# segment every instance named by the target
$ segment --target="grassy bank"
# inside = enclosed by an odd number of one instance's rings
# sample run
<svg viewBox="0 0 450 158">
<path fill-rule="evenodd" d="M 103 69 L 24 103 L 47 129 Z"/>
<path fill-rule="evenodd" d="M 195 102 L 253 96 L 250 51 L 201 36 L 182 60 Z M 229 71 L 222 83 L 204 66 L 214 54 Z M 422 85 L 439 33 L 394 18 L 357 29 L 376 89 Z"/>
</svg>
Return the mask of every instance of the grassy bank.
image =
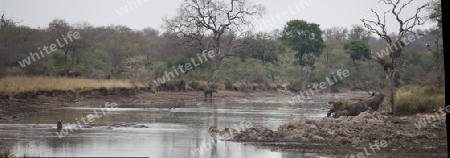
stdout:
<svg viewBox="0 0 450 158">
<path fill-rule="evenodd" d="M 0 79 L 0 92 L 11 94 L 28 91 L 47 90 L 65 90 L 88 89 L 100 88 L 104 87 L 106 88 L 119 87 L 123 87 L 127 88 L 132 87 L 141 87 L 145 85 L 143 84 L 133 83 L 128 80 L 99 80 L 95 79 L 73 78 L 66 78 L 44 77 L 30 77 L 16 76 L 14 77 L 7 77 Z"/>
<path fill-rule="evenodd" d="M 397 112 L 417 113 L 418 112 L 431 112 L 437 110 L 441 107 L 444 107 L 445 103 L 445 91 L 444 87 L 426 86 L 405 86 L 398 89 L 395 94 L 395 101 Z"/>
</svg>

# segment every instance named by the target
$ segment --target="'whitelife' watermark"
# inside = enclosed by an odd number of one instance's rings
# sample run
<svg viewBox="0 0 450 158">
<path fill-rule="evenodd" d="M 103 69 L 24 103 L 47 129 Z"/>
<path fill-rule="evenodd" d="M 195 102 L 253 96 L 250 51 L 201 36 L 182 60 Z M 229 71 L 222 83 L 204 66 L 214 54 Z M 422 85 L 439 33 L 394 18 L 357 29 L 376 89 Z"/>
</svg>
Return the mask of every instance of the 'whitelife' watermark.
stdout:
<svg viewBox="0 0 450 158">
<path fill-rule="evenodd" d="M 116 13 L 120 16 L 124 15 L 122 14 L 128 13 L 128 12 L 133 10 L 133 9 L 137 8 L 143 4 L 144 1 L 145 3 L 149 1 L 150 0 L 134 0 L 132 1 L 127 1 L 127 4 L 123 6 L 116 10 Z"/>
<path fill-rule="evenodd" d="M 346 70 L 339 69 L 336 73 L 336 75 L 333 71 L 332 76 L 333 80 L 328 77 L 325 78 L 326 81 L 318 83 L 314 83 L 312 87 L 309 87 L 309 89 L 305 91 L 300 91 L 299 94 L 290 99 L 289 102 L 292 105 L 296 105 L 294 104 L 299 103 L 303 100 L 307 99 L 311 99 L 310 95 L 311 96 L 315 94 L 313 90 L 314 89 L 316 93 L 318 93 L 323 90 L 331 86 L 349 76 L 350 76 L 350 74 L 349 70 L 345 69 Z"/>
<path fill-rule="evenodd" d="M 216 54 L 215 52 L 211 50 L 207 52 L 206 50 L 204 51 L 203 51 L 201 55 L 197 54 L 198 60 L 198 62 L 195 61 L 194 58 L 191 58 L 191 62 L 186 63 L 182 65 L 178 65 L 177 67 L 173 66 L 173 71 L 168 72 L 166 71 L 165 70 L 164 75 L 158 78 L 153 81 L 156 86 L 159 87 L 160 85 L 165 83 L 179 76 L 180 74 L 178 71 L 179 69 L 181 73 L 182 74 L 186 73 L 186 72 L 191 70 L 196 67 L 201 65 L 201 64 L 205 62 L 202 60 L 202 56 L 206 62 L 207 60 L 208 62 L 208 58 L 213 58 Z"/>
<path fill-rule="evenodd" d="M 369 149 L 366 147 L 363 148 L 363 151 L 365 152 L 360 152 L 355 155 L 352 154 L 348 157 L 349 156 L 345 156 L 345 158 L 361 158 L 369 157 L 374 154 L 375 154 L 382 149 L 380 148 L 386 148 L 388 146 L 388 142 L 384 140 L 378 141 L 380 140 L 376 140 L 375 142 L 374 140 L 374 144 L 369 143 Z"/>
<path fill-rule="evenodd" d="M 58 39 L 56 39 L 56 43 L 50 44 L 50 46 L 43 46 L 43 47 L 42 51 L 40 47 L 38 47 L 38 52 L 40 53 L 36 53 L 30 52 L 28 57 L 22 60 L 23 61 L 18 61 L 18 62 L 22 68 L 24 68 L 37 60 L 42 58 L 45 57 L 44 50 L 47 55 L 57 50 L 58 49 L 60 49 L 69 44 L 69 42 L 72 42 L 77 39 L 81 38 L 80 33 L 77 31 L 74 32 L 70 31 L 69 31 L 66 36 L 62 34 L 62 38 L 63 42 L 62 42 Z M 32 58 L 32 62 L 31 60 Z"/>
<path fill-rule="evenodd" d="M 198 157 L 201 155 L 202 155 L 213 148 L 213 147 L 217 145 L 217 143 L 216 139 L 211 139 L 209 140 L 204 142 L 197 148 L 190 152 L 194 157 Z M 229 139 L 234 135 L 246 130 L 247 129 L 251 127 L 252 123 L 248 121 L 241 121 L 239 125 L 235 124 L 234 124 L 232 129 L 231 127 L 230 133 L 227 135 L 225 135 L 225 139 Z M 233 132 L 233 129 L 236 130 L 234 134 Z"/>
<path fill-rule="evenodd" d="M 450 105 L 447 105 L 445 109 L 445 110 L 441 107 L 433 114 L 429 114 L 425 115 L 425 117 L 418 119 L 420 120 L 416 123 L 414 123 L 415 127 L 418 129 L 420 129 L 426 126 L 428 125 L 426 124 L 431 124 L 433 122 L 441 119 L 441 115 L 444 119 L 445 118 L 447 113 L 450 113 Z"/>
<path fill-rule="evenodd" d="M 77 123 L 78 124 L 72 123 L 67 123 L 67 125 L 63 127 L 63 128 L 60 132 L 56 132 L 57 136 L 61 139 L 62 137 L 70 135 L 69 134 L 69 132 L 74 132 L 72 131 L 80 129 L 83 127 L 81 123 L 82 121 L 83 125 L 86 125 L 107 114 L 106 112 L 110 112 L 112 108 L 118 108 L 117 104 L 113 102 L 112 103 L 108 102 L 103 106 L 100 106 L 101 110 L 101 114 L 98 113 L 94 108 L 93 113 L 95 114 L 89 114 L 85 116 L 81 116 L 81 119 L 75 118 L 75 120 Z"/>
<path fill-rule="evenodd" d="M 393 52 L 397 50 L 402 49 L 409 45 L 409 44 L 414 42 L 419 39 L 423 38 L 426 34 L 426 32 L 424 31 L 422 32 L 412 33 L 401 39 L 401 40 L 394 44 L 389 45 L 389 43 L 387 47 L 376 53 L 377 54 L 379 59 L 383 58 L 386 56 L 388 56 Z M 403 44 L 399 43 L 402 42 L 403 42 Z M 404 47 L 403 45 L 404 43 Z"/>
</svg>

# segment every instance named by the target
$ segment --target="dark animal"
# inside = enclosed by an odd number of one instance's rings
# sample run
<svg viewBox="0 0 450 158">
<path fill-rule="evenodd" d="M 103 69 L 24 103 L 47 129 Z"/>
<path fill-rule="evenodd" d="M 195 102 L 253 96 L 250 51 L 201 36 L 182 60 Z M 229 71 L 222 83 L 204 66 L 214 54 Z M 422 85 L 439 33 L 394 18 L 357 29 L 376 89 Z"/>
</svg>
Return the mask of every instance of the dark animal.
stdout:
<svg viewBox="0 0 450 158">
<path fill-rule="evenodd" d="M 349 100 L 358 100 L 362 101 L 372 110 L 377 111 L 384 100 L 384 96 L 385 97 L 382 93 L 378 92 L 374 92 L 371 94 L 372 95 L 367 97 L 353 98 Z"/>
<path fill-rule="evenodd" d="M 159 91 L 186 91 L 186 82 L 183 80 L 170 80 L 172 81 L 167 81 L 167 82 L 162 84 L 158 87 Z"/>
<path fill-rule="evenodd" d="M 63 70 L 57 73 L 60 77 L 66 77 L 64 76 L 71 77 L 79 77 L 81 74 L 79 72 L 71 70 Z"/>
<path fill-rule="evenodd" d="M 67 74 L 68 77 L 79 77 L 81 74 L 79 72 L 75 71 L 69 71 Z"/>
<path fill-rule="evenodd" d="M 337 118 L 341 116 L 356 116 L 360 114 L 360 113 L 368 110 L 368 106 L 362 101 L 360 100 L 356 100 L 348 99 L 350 100 L 342 101 L 331 101 L 327 104 L 331 104 L 330 110 L 329 110 L 327 114 L 328 118 L 332 113 L 334 113 L 333 117 L 336 118 Z"/>
<path fill-rule="evenodd" d="M 59 134 L 62 129 L 62 120 L 59 120 L 57 124 L 57 131 Z"/>
<path fill-rule="evenodd" d="M 298 92 L 302 90 L 298 87 L 293 86 L 289 85 L 290 86 L 287 86 L 290 91 L 298 93 Z"/>
<path fill-rule="evenodd" d="M 214 92 L 215 93 L 219 93 L 215 90 L 204 90 L 204 95 L 206 99 L 208 95 L 212 98 L 212 93 Z"/>
<path fill-rule="evenodd" d="M 208 130 L 208 133 L 212 136 L 216 136 L 219 132 L 218 128 L 215 126 L 210 126 Z"/>
</svg>

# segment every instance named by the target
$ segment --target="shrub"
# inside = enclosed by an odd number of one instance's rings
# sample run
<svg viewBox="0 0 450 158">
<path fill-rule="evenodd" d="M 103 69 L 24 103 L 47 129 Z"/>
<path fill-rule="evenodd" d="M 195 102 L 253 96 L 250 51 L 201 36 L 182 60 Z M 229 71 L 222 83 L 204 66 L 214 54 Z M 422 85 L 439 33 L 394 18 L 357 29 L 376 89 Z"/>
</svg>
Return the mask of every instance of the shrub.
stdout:
<svg viewBox="0 0 450 158">
<path fill-rule="evenodd" d="M 395 104 L 397 112 L 406 112 L 410 113 L 423 112 L 431 112 L 437 110 L 441 107 L 444 107 L 444 103 L 445 95 L 443 87 L 425 86 L 406 86 L 398 89 L 395 93 Z"/>
<path fill-rule="evenodd" d="M 191 81 L 188 86 L 190 86 L 192 89 L 197 90 L 198 86 L 199 88 L 200 83 L 199 82 L 194 80 L 195 81 Z"/>
<path fill-rule="evenodd" d="M 225 90 L 232 91 L 234 86 L 233 87 L 233 83 L 229 80 L 226 80 L 225 83 Z"/>
</svg>

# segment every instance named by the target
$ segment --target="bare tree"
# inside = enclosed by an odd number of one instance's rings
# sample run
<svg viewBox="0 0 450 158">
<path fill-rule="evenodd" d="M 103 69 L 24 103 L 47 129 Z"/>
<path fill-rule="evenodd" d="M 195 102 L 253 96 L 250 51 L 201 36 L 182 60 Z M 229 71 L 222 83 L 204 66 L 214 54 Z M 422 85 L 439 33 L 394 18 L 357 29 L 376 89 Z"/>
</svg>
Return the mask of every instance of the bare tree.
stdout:
<svg viewBox="0 0 450 158">
<path fill-rule="evenodd" d="M 373 10 L 371 10 L 375 15 L 377 19 L 373 20 L 361 19 L 362 22 L 367 29 L 372 33 L 376 34 L 387 42 L 389 46 L 394 47 L 388 56 L 384 58 L 373 57 L 384 69 L 387 84 L 386 89 L 388 99 L 391 110 L 391 114 L 395 114 L 394 97 L 394 82 L 393 82 L 396 69 L 396 60 L 401 54 L 405 46 L 404 37 L 410 33 L 417 34 L 412 30 L 417 26 L 425 23 L 419 15 L 420 12 L 429 5 L 428 3 L 418 7 L 414 15 L 409 18 L 405 19 L 401 19 L 400 16 L 403 10 L 406 6 L 410 5 L 413 0 L 409 0 L 408 2 L 404 3 L 400 3 L 401 0 L 382 0 L 378 1 L 381 2 L 392 7 L 393 8 L 386 12 L 384 12 L 383 16 Z M 391 14 L 399 24 L 399 29 L 396 37 L 394 38 L 388 35 L 386 27 L 386 14 Z"/>
<path fill-rule="evenodd" d="M 180 6 L 178 15 L 171 19 L 164 19 L 165 27 L 169 32 L 176 33 L 183 39 L 183 44 L 188 44 L 198 49 L 199 51 L 212 50 L 217 54 L 210 59 L 213 71 L 214 71 L 212 79 L 215 80 L 218 71 L 218 67 L 223 59 L 229 57 L 234 56 L 234 48 L 238 46 L 234 40 L 240 35 L 243 35 L 252 26 L 251 19 L 262 16 L 265 9 L 262 5 L 253 4 L 245 0 L 187 0 Z"/>
</svg>

